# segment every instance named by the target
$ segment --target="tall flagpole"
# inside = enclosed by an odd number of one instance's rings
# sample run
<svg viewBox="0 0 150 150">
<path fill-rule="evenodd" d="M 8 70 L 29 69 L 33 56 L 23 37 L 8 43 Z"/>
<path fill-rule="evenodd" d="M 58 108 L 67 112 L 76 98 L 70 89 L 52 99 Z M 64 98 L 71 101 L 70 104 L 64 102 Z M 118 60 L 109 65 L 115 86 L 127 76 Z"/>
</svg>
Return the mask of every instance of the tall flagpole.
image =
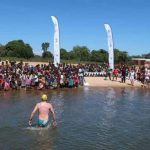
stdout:
<svg viewBox="0 0 150 150">
<path fill-rule="evenodd" d="M 109 59 L 109 65 L 111 69 L 114 69 L 114 48 L 113 39 L 112 32 L 111 28 L 109 24 L 104 24 L 107 34 L 108 46 L 108 50 L 109 56 L 108 61 Z"/>
<path fill-rule="evenodd" d="M 54 65 L 57 66 L 57 64 L 61 63 L 60 62 L 60 48 L 59 33 L 59 29 L 58 20 L 55 16 L 51 16 L 54 26 L 54 54 L 53 52 L 54 58 Z"/>
</svg>

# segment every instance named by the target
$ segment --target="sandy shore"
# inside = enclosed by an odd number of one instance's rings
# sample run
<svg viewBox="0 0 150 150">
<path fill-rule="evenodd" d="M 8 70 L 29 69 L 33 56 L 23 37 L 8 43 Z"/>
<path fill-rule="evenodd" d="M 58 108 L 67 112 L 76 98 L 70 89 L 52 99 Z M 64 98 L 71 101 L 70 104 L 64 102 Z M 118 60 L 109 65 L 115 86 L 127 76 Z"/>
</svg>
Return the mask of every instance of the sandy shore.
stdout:
<svg viewBox="0 0 150 150">
<path fill-rule="evenodd" d="M 48 65 L 50 63 L 46 62 L 35 62 L 23 61 L 24 66 L 26 64 L 27 64 L 35 66 L 39 64 L 39 65 L 44 64 Z M 19 61 L 16 62 L 19 63 Z"/>
<path fill-rule="evenodd" d="M 106 80 L 104 80 L 104 77 L 85 77 L 85 86 L 98 87 L 132 87 L 130 82 L 131 81 L 127 79 L 126 82 L 127 83 L 122 83 L 120 82 L 121 80 L 119 77 L 117 81 L 112 81 L 108 79 Z M 141 87 L 142 84 L 140 82 L 136 81 L 135 80 L 134 87 Z"/>
</svg>

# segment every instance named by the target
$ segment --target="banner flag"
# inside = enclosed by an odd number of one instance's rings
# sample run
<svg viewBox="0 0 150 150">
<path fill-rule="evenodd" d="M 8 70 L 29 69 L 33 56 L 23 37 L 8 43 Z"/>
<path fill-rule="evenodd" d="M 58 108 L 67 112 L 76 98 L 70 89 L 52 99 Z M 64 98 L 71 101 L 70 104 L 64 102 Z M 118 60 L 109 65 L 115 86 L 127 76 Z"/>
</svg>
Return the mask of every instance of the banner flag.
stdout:
<svg viewBox="0 0 150 150">
<path fill-rule="evenodd" d="M 59 27 L 57 18 L 55 16 L 51 16 L 52 20 L 54 24 L 54 54 L 53 52 L 54 58 L 54 65 L 57 66 L 57 62 L 59 65 L 60 61 L 60 48 L 59 33 Z"/>
<path fill-rule="evenodd" d="M 114 52 L 113 39 L 112 32 L 111 28 L 109 24 L 104 24 L 107 34 L 108 46 L 109 60 L 109 65 L 111 69 L 114 69 Z"/>
</svg>

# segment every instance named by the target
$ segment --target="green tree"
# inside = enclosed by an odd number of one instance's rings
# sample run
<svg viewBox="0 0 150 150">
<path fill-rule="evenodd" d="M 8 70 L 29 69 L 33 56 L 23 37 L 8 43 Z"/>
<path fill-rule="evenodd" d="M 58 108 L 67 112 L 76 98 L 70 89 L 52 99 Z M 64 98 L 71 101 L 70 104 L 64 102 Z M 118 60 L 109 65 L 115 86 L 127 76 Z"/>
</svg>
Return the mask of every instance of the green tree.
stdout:
<svg viewBox="0 0 150 150">
<path fill-rule="evenodd" d="M 85 46 L 75 46 L 74 48 L 73 46 L 73 51 L 75 55 L 75 59 L 78 60 L 80 61 L 78 62 L 83 61 L 88 61 L 90 57 L 90 50 Z"/>
<path fill-rule="evenodd" d="M 45 52 L 43 52 L 42 55 L 43 58 L 48 58 L 53 59 L 53 54 L 51 52 L 47 51 Z"/>
<path fill-rule="evenodd" d="M 66 50 L 66 49 L 61 48 L 60 51 L 60 59 L 68 60 L 69 58 L 69 54 Z"/>
<path fill-rule="evenodd" d="M 8 42 L 5 46 L 5 52 L 3 54 L 4 56 L 11 57 L 25 58 L 29 59 L 28 58 L 34 57 L 33 51 L 31 46 L 29 44 L 25 44 L 22 40 L 15 40 Z"/>
<path fill-rule="evenodd" d="M 103 62 L 108 62 L 108 52 L 106 50 L 102 49 L 99 50 L 100 54 L 100 61 Z"/>
<path fill-rule="evenodd" d="M 69 51 L 71 52 L 68 52 L 68 59 L 71 60 L 75 59 L 76 58 L 75 54 L 73 50 Z"/>
<path fill-rule="evenodd" d="M 91 55 L 91 60 L 90 58 L 91 61 L 102 62 L 108 62 L 108 52 L 106 50 L 102 49 L 98 50 L 92 50 Z"/>
<path fill-rule="evenodd" d="M 114 49 L 114 53 L 115 63 L 126 63 L 128 61 L 129 57 L 127 52 L 125 51 L 121 51 L 118 49 Z"/>
<path fill-rule="evenodd" d="M 124 51 L 122 51 L 122 59 L 121 57 L 122 61 L 126 63 L 128 60 L 129 59 L 128 52 Z"/>
<path fill-rule="evenodd" d="M 114 61 L 115 63 L 119 63 L 120 51 L 118 49 L 114 49 Z"/>
<path fill-rule="evenodd" d="M 93 61 L 99 62 L 100 60 L 99 56 L 99 52 L 96 50 L 92 50 L 91 53 L 90 60 Z"/>
<path fill-rule="evenodd" d="M 50 45 L 48 42 L 44 42 L 46 43 L 42 43 L 42 50 L 43 52 L 47 52 Z"/>
<path fill-rule="evenodd" d="M 53 58 L 53 57 L 52 53 L 48 51 L 48 49 L 50 45 L 48 42 L 44 42 L 46 43 L 42 43 L 41 47 L 42 45 L 42 52 L 43 50 L 42 57 L 45 58 L 51 58 L 49 59 Z"/>
<path fill-rule="evenodd" d="M 6 49 L 5 51 L 5 45 L 4 47 L 1 43 L 0 45 L 0 55 L 2 58 L 5 54 Z"/>
</svg>

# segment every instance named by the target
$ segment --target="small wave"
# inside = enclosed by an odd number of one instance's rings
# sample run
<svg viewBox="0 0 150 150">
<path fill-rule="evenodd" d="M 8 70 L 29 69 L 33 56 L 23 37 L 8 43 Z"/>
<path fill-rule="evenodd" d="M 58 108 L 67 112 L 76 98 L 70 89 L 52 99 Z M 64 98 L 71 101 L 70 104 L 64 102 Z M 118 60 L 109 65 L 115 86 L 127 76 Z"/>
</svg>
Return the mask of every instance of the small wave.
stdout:
<svg viewBox="0 0 150 150">
<path fill-rule="evenodd" d="M 45 127 L 40 127 L 36 126 L 38 125 L 29 127 L 23 128 L 26 130 L 39 130 L 37 131 L 44 130 L 48 130 L 51 126 L 51 124 L 49 124 Z"/>
</svg>

